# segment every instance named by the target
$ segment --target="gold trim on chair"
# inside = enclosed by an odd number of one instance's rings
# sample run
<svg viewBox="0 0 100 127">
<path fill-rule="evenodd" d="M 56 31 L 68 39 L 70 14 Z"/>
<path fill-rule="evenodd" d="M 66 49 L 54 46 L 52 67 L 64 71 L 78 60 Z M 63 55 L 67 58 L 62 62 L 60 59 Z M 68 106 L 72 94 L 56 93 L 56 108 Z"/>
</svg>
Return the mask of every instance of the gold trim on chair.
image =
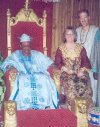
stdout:
<svg viewBox="0 0 100 127">
<path fill-rule="evenodd" d="M 35 13 L 34 10 L 29 8 L 29 0 L 26 0 L 25 3 L 24 8 L 23 8 L 19 11 L 15 17 L 11 17 L 11 13 L 9 8 L 7 11 L 7 41 L 8 55 L 12 54 L 11 53 L 11 26 L 13 26 L 17 24 L 19 22 L 34 22 L 39 26 L 43 27 L 43 44 L 44 54 L 47 55 L 47 51 L 46 40 L 46 16 L 47 18 L 46 10 L 44 10 L 43 14 L 43 18 L 39 18 Z"/>
<path fill-rule="evenodd" d="M 61 89 L 60 80 L 61 71 L 55 68 L 53 74 L 53 78 L 57 88 L 58 92 L 61 93 Z"/>
<path fill-rule="evenodd" d="M 13 87 L 16 77 L 17 73 L 10 71 L 9 74 L 10 87 L 10 94 L 12 91 Z"/>
<path fill-rule="evenodd" d="M 87 107 L 86 100 L 84 98 L 80 97 L 76 97 L 75 100 L 75 113 L 77 117 L 77 127 L 88 127 L 88 123 L 87 114 Z"/>
<path fill-rule="evenodd" d="M 17 115 L 16 111 L 18 110 L 16 110 L 17 106 L 16 108 L 16 102 L 14 101 L 8 101 L 4 102 L 4 127 L 17 127 Z"/>
</svg>

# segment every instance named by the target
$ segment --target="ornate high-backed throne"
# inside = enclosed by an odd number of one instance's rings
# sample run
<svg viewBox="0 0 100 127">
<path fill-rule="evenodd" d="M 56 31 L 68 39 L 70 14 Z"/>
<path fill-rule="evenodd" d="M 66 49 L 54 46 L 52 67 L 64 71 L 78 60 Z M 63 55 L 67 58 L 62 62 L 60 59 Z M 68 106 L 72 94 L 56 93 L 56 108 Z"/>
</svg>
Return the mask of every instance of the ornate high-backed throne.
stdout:
<svg viewBox="0 0 100 127">
<path fill-rule="evenodd" d="M 7 41 L 8 55 L 12 54 L 10 53 L 18 49 L 20 49 L 19 40 L 20 35 L 24 33 L 29 34 L 32 38 L 32 49 L 34 49 L 42 52 L 46 55 L 47 55 L 46 38 L 46 12 L 44 9 L 43 16 L 42 18 L 39 18 L 36 14 L 33 9 L 29 8 L 29 0 L 26 0 L 25 3 L 24 8 L 23 8 L 19 11 L 15 17 L 11 17 L 10 9 L 8 9 L 7 14 Z"/>
<path fill-rule="evenodd" d="M 7 43 L 8 55 L 9 55 L 14 51 L 20 49 L 19 37 L 24 33 L 30 35 L 32 38 L 32 44 L 31 48 L 41 52 L 47 55 L 46 37 L 46 19 L 47 15 L 45 9 L 42 16 L 42 18 L 39 18 L 36 13 L 35 13 L 33 9 L 29 8 L 29 0 L 26 0 L 25 3 L 24 8 L 23 8 L 17 13 L 15 17 L 12 17 L 11 14 L 10 9 L 7 10 Z M 13 86 L 13 83 L 16 77 L 16 73 L 11 73 L 13 72 L 9 71 L 5 74 L 5 80 L 7 87 L 5 95 L 5 100 L 8 100 L 9 97 Z"/>
</svg>

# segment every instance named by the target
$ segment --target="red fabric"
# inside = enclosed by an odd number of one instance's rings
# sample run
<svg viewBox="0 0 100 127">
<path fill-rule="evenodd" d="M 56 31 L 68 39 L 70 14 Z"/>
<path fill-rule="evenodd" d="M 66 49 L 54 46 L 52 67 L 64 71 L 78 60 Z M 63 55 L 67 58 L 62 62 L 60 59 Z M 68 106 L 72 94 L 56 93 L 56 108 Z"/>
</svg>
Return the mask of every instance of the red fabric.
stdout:
<svg viewBox="0 0 100 127">
<path fill-rule="evenodd" d="M 43 52 L 43 28 L 39 26 L 35 23 L 29 22 L 20 22 L 14 26 L 13 25 L 11 29 L 11 33 L 12 37 L 11 35 L 12 39 L 11 37 L 12 48 L 12 52 L 16 50 L 20 49 L 20 45 L 19 40 L 20 42 L 19 38 L 23 33 L 27 34 L 32 37 L 31 43 L 32 45 L 32 49 L 36 49 L 35 50 Z"/>
<path fill-rule="evenodd" d="M 66 109 L 59 109 L 57 110 L 37 110 L 39 111 L 35 110 L 19 111 L 17 112 L 18 120 L 18 127 L 77 127 L 77 119 L 75 115 L 70 111 Z"/>
<path fill-rule="evenodd" d="M 64 66 L 64 64 L 62 56 L 61 50 L 58 48 L 56 52 L 55 59 L 55 63 L 57 67 L 57 68 L 61 69 L 62 66 Z"/>
<path fill-rule="evenodd" d="M 91 69 L 91 65 L 88 57 L 86 51 L 84 47 L 83 48 L 81 52 L 81 56 L 80 54 L 81 58 L 81 68 L 85 67 L 89 69 Z"/>
<path fill-rule="evenodd" d="M 49 72 L 51 77 L 53 78 L 54 67 L 52 66 L 51 65 L 48 69 L 48 73 Z"/>
</svg>

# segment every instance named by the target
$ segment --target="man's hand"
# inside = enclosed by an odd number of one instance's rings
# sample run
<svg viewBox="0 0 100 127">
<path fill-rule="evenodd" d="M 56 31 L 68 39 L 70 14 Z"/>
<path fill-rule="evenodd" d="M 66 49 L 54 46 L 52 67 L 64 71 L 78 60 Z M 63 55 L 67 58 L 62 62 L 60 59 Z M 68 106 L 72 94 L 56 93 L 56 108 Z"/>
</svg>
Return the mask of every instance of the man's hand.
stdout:
<svg viewBox="0 0 100 127">
<path fill-rule="evenodd" d="M 98 78 L 98 73 L 93 73 L 93 76 L 96 81 Z"/>
</svg>

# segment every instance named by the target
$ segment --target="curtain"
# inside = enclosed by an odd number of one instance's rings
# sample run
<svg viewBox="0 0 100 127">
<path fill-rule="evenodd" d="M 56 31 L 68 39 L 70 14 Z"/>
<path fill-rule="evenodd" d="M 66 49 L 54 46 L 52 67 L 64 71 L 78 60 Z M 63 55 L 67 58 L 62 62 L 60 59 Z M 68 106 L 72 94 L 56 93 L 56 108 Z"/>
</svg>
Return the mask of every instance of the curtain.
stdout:
<svg viewBox="0 0 100 127">
<path fill-rule="evenodd" d="M 91 17 L 91 24 L 93 24 L 99 26 L 100 26 L 100 0 L 62 0 L 58 3 L 54 3 L 53 6 L 53 17 L 52 34 L 52 58 L 54 58 L 56 50 L 58 47 L 63 41 L 63 36 L 64 30 L 67 26 L 71 26 L 70 25 L 75 27 L 79 26 L 78 20 L 77 13 L 80 9 L 88 9 Z"/>
</svg>

